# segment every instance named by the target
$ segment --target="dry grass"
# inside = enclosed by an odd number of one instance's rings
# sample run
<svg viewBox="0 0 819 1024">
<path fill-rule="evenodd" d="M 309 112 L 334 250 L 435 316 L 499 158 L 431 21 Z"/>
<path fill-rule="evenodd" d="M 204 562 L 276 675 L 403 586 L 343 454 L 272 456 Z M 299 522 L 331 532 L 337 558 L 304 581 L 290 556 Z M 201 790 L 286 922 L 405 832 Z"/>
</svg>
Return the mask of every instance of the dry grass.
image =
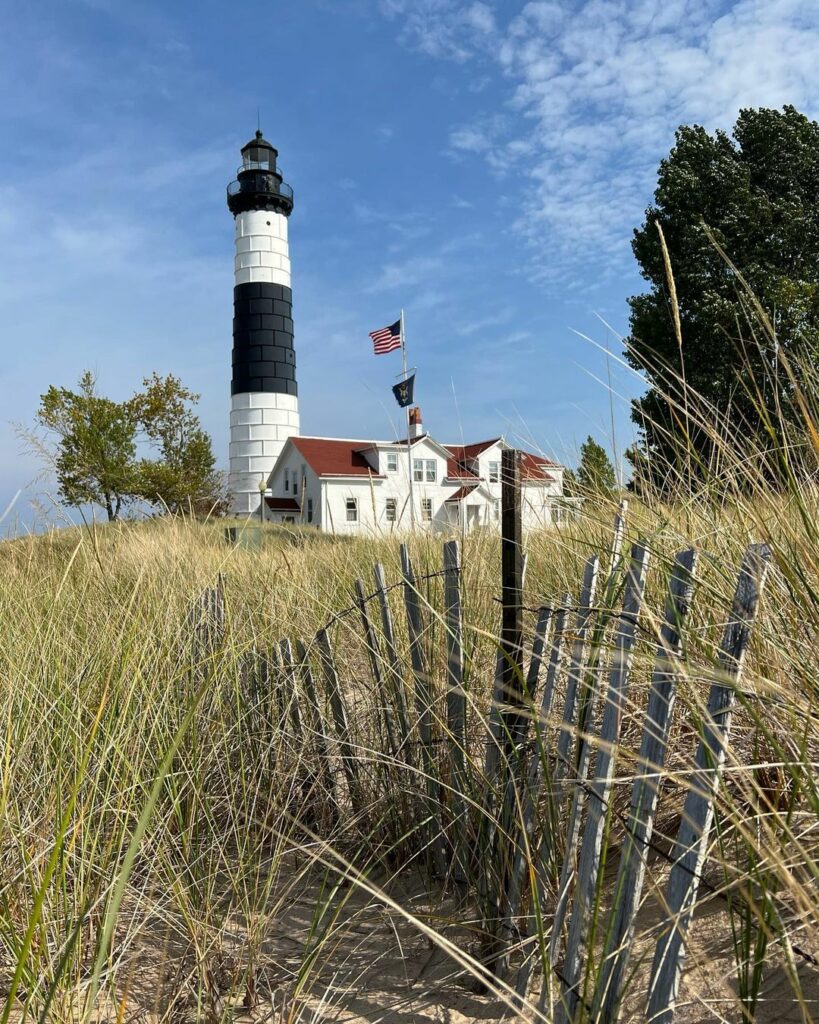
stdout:
<svg viewBox="0 0 819 1024">
<path fill-rule="evenodd" d="M 471 994 L 462 984 L 480 940 L 475 904 L 461 892 L 429 891 L 412 860 L 424 848 L 413 819 L 419 779 L 395 773 L 375 739 L 375 703 L 355 615 L 337 621 L 331 631 L 366 781 L 364 810 L 330 815 L 311 777 L 311 753 L 270 712 L 271 699 L 247 670 L 254 652 L 269 651 L 283 637 L 308 639 L 339 609 L 350 605 L 353 581 L 383 560 L 390 581 L 399 579 L 394 541 L 337 541 L 269 532 L 262 553 L 227 548 L 219 526 L 159 521 L 15 540 L 0 548 L 3 754 L 0 829 L 3 1019 L 226 1020 L 238 1013 L 278 1020 L 488 1019 L 502 1014 L 503 1002 Z M 660 610 L 671 554 L 692 540 L 706 552 L 694 607 L 660 829 L 671 837 L 699 711 L 743 546 L 749 538 L 771 542 L 776 563 L 744 680 L 742 705 L 719 805 L 721 842 L 713 848 L 709 880 L 731 895 L 732 938 L 725 899 L 719 905 L 721 952 L 706 955 L 717 968 L 693 995 L 693 1020 L 709 1017 L 739 1019 L 745 948 L 761 925 L 768 933 L 762 982 L 784 970 L 789 1001 L 804 982 L 804 963 L 786 942 L 819 954 L 816 902 L 817 837 L 815 648 L 819 618 L 814 496 L 802 492 L 733 503 L 730 510 L 702 501 L 693 507 L 632 507 L 630 535 L 650 538 L 653 560 L 646 608 Z M 498 539 L 475 534 L 464 542 L 464 575 L 473 801 L 481 805 L 483 729 L 497 653 Z M 612 508 L 601 504 L 578 525 L 528 538 L 527 605 L 576 589 L 583 560 L 610 543 Z M 618 775 L 618 806 L 625 806 L 653 651 L 649 617 L 637 657 Z M 225 641 L 205 660 L 192 642 L 191 607 L 222 573 L 228 614 Z M 439 578 L 424 584 L 435 699 L 443 700 L 443 635 Z M 780 805 L 775 813 L 760 800 L 759 762 L 779 764 Z M 411 548 L 418 574 L 440 569 L 440 541 L 415 539 Z M 391 594 L 403 660 L 407 654 L 399 591 Z M 650 950 L 652 921 L 642 923 L 638 948 Z M 612 861 L 620 833 L 616 817 L 610 835 Z M 638 1019 L 639 997 L 625 1008 Z M 691 979 L 703 968 L 694 954 Z"/>
<path fill-rule="evenodd" d="M 479 844 L 475 885 L 427 879 L 426 779 L 417 766 L 417 735 L 398 757 L 389 755 L 381 731 L 384 701 L 373 686 L 356 611 L 336 617 L 351 601 L 357 576 L 370 592 L 374 562 L 384 562 L 389 582 L 400 579 L 395 538 L 337 541 L 308 532 L 269 530 L 261 553 L 226 547 L 220 525 L 158 521 L 21 538 L 0 545 L 0 714 L 3 726 L 0 778 L 0 1024 L 10 1020 L 87 1021 L 464 1021 L 537 1016 L 532 1002 L 518 1010 L 502 981 L 479 995 L 469 983 L 481 975 L 491 869 Z M 651 548 L 651 566 L 617 760 L 614 808 L 606 833 L 601 908 L 606 909 L 639 742 L 661 608 L 674 553 L 695 544 L 701 553 L 693 611 L 685 629 L 677 708 L 663 779 L 661 809 L 621 1019 L 642 1020 L 650 960 L 659 930 L 669 924 L 662 900 L 668 860 L 741 555 L 750 540 L 771 545 L 772 567 L 737 700 L 737 711 L 675 1021 L 809 1021 L 819 1018 L 819 721 L 817 673 L 819 626 L 819 418 L 807 395 L 819 395 L 816 367 L 792 370 L 780 352 L 775 387 L 800 414 L 771 420 L 761 396 L 770 382 L 750 381 L 771 444 L 751 450 L 672 373 L 665 398 L 679 421 L 714 442 L 707 466 L 697 462 L 685 437 L 664 498 L 631 505 L 628 543 L 643 537 Z M 465 681 L 469 704 L 466 792 L 474 842 L 481 844 L 500 798 L 484 769 L 488 714 L 497 657 L 499 540 L 475 533 L 463 545 Z M 303 702 L 294 716 L 294 684 L 269 658 L 281 639 L 309 641 L 327 624 L 350 720 L 358 777 L 347 785 L 337 745 L 331 750 L 336 800 L 328 793 L 316 747 L 321 735 Z M 610 547 L 614 499 L 587 501 L 580 523 L 528 537 L 527 607 L 576 593 L 584 561 Z M 436 754 L 431 782 L 449 792 L 440 540 L 414 537 L 410 546 L 422 596 Z M 222 576 L 227 612 L 224 633 L 212 647 L 196 638 L 198 595 Z M 520 925 L 543 951 L 550 941 L 553 892 L 547 879 L 545 904 L 525 900 Z M 412 707 L 413 688 L 400 590 L 390 591 L 403 683 Z M 597 658 L 607 658 L 619 588 L 610 587 L 597 610 Z M 753 343 L 777 352 L 765 314 L 746 296 Z M 560 701 L 542 728 L 538 754 L 548 761 L 554 749 Z M 537 807 L 534 842 L 551 813 L 547 785 Z M 588 961 L 587 992 L 599 970 L 600 931 Z M 530 875 L 541 869 L 529 850 Z"/>
</svg>

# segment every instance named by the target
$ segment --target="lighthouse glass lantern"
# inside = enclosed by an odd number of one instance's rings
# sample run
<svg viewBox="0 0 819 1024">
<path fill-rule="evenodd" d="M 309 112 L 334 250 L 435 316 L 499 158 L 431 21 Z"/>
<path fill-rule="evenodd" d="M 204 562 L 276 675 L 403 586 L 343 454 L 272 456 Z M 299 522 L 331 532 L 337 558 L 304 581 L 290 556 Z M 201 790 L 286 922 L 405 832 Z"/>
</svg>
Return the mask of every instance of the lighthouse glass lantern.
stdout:
<svg viewBox="0 0 819 1024">
<path fill-rule="evenodd" d="M 234 306 L 230 428 L 230 485 L 233 515 L 263 515 L 263 494 L 259 488 L 260 475 L 267 479 L 288 437 L 298 434 L 300 428 L 292 311 L 291 274 L 288 239 L 288 220 L 293 208 L 293 192 L 277 167 L 278 151 L 258 132 L 241 150 L 242 163 L 227 190 L 227 203 L 235 222 Z"/>
</svg>

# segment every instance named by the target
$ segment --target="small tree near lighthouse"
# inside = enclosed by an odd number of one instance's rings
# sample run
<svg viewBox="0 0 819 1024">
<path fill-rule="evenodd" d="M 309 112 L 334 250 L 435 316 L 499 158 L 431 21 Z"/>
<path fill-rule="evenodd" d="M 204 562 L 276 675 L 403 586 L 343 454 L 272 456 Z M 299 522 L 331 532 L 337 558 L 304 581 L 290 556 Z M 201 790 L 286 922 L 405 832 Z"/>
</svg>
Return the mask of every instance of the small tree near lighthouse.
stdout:
<svg viewBox="0 0 819 1024">
<path fill-rule="evenodd" d="M 199 398 L 171 374 L 164 378 L 155 373 L 143 381 L 143 389 L 122 403 L 98 394 L 93 374 L 86 370 L 80 377 L 76 391 L 51 385 L 41 399 L 36 421 L 52 443 L 25 435 L 39 454 L 45 457 L 56 474 L 60 499 L 66 506 L 100 505 L 111 522 L 117 520 L 128 506 L 139 502 L 175 514 L 222 511 L 226 497 L 222 477 L 216 470 L 211 441 L 191 408 Z"/>
</svg>

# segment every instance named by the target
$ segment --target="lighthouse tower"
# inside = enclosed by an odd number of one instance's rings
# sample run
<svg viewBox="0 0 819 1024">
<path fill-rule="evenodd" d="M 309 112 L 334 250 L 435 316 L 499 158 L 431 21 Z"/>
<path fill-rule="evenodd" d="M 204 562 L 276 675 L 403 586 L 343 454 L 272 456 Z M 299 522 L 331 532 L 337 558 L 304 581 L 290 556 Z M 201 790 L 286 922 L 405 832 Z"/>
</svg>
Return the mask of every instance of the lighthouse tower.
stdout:
<svg viewBox="0 0 819 1024">
<path fill-rule="evenodd" d="M 299 421 L 293 329 L 291 280 L 288 241 L 288 219 L 293 207 L 293 192 L 277 168 L 277 151 L 257 130 L 255 138 L 242 147 L 242 165 L 227 191 L 227 204 L 235 220 L 235 271 L 229 462 L 229 484 L 232 495 L 232 513 L 243 517 L 259 510 L 261 478 L 267 478 L 288 437 L 299 434 Z"/>
</svg>

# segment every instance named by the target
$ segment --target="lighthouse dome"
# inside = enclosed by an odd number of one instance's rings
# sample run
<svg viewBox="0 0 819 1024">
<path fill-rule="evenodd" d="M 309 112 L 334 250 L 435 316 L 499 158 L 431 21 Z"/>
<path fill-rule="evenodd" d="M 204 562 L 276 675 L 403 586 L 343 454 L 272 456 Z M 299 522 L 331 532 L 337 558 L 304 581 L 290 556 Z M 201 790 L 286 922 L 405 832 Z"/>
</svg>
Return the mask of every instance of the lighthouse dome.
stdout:
<svg viewBox="0 0 819 1024">
<path fill-rule="evenodd" d="M 241 148 L 241 152 L 244 169 L 276 170 L 276 163 L 278 152 L 263 136 L 261 130 L 257 130 L 254 138 Z"/>
<path fill-rule="evenodd" d="M 291 187 L 283 181 L 282 173 L 277 167 L 278 152 L 263 136 L 261 130 L 257 130 L 254 138 L 241 148 L 242 163 L 237 172 L 237 179 L 230 183 L 227 190 L 228 207 L 234 215 L 251 210 L 269 210 L 289 216 L 293 207 L 293 192 Z"/>
</svg>

